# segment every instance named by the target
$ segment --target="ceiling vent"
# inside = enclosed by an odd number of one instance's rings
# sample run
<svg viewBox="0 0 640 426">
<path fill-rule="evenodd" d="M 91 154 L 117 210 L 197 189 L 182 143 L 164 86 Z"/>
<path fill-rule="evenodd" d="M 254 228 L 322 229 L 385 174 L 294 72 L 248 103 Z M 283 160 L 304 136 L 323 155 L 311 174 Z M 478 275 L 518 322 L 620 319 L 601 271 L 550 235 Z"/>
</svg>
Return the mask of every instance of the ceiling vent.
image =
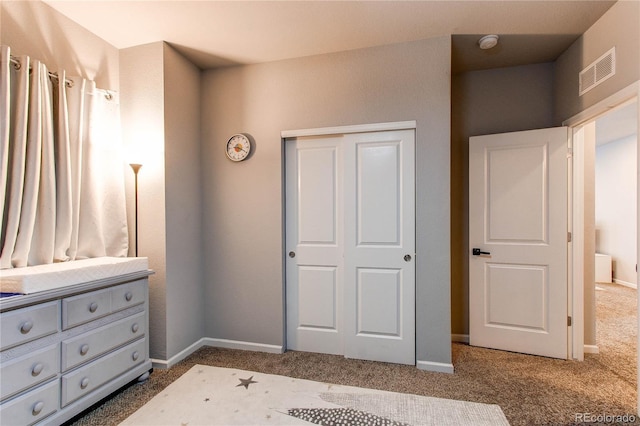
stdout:
<svg viewBox="0 0 640 426">
<path fill-rule="evenodd" d="M 607 79 L 615 75 L 615 46 L 579 73 L 579 95 L 581 96 Z"/>
</svg>

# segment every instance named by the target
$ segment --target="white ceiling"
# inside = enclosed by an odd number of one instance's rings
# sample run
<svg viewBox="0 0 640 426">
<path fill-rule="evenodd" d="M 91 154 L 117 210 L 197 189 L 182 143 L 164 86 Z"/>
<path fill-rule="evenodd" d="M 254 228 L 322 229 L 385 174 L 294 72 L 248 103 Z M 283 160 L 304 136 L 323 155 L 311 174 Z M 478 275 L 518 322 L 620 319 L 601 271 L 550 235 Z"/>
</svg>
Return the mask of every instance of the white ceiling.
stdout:
<svg viewBox="0 0 640 426">
<path fill-rule="evenodd" d="M 47 4 L 119 49 L 164 40 L 203 69 L 234 64 L 250 64 L 403 42 L 453 34 L 452 62 L 454 71 L 516 65 L 553 60 L 594 23 L 615 1 L 542 0 L 392 1 L 216 1 L 208 0 L 190 1 L 44 0 Z M 479 36 L 492 33 L 500 35 L 502 43 L 490 51 L 480 51 L 476 46 Z"/>
</svg>

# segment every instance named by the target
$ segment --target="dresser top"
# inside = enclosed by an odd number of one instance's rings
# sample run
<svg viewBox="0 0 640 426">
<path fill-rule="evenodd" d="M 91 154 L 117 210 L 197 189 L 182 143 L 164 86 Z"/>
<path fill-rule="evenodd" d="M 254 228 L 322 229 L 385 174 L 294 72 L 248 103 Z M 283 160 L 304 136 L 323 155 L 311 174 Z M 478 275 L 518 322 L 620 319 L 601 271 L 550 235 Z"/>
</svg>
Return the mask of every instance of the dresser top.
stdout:
<svg viewBox="0 0 640 426">
<path fill-rule="evenodd" d="M 8 297 L 0 298 L 0 312 L 45 302 L 51 300 L 60 299 L 60 298 L 121 284 L 146 278 L 154 273 L 153 271 L 148 269 L 143 271 L 138 271 L 96 280 L 54 288 L 49 290 L 44 290 L 29 294 L 21 294 Z"/>
</svg>

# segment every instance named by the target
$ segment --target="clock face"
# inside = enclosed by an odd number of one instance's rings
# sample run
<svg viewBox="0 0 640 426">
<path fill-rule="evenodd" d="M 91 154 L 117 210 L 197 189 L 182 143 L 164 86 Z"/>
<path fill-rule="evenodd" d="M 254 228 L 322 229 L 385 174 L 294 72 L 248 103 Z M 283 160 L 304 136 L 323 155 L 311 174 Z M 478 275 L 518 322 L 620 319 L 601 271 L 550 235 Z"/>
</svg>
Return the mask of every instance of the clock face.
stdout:
<svg viewBox="0 0 640 426">
<path fill-rule="evenodd" d="M 226 148 L 226 154 L 229 159 L 233 161 L 241 161 L 247 158 L 249 154 L 251 149 L 251 145 L 248 137 L 242 134 L 233 135 L 228 141 Z"/>
</svg>

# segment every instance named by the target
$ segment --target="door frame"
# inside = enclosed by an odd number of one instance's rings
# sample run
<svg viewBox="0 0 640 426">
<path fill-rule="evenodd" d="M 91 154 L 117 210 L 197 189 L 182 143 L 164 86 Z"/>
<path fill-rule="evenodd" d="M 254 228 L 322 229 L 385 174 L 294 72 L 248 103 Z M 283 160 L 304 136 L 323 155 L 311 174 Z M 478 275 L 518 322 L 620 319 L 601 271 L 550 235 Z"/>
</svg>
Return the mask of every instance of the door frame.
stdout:
<svg viewBox="0 0 640 426">
<path fill-rule="evenodd" d="M 583 126 L 614 108 L 635 99 L 640 102 L 640 79 L 610 96 L 564 121 L 561 125 L 569 127 L 570 131 L 569 146 L 572 150 L 572 159 L 569 163 L 569 221 L 572 238 L 568 254 L 569 266 L 568 270 L 569 298 L 568 314 L 574 319 L 568 335 L 571 352 L 570 357 L 575 360 L 584 361 L 584 293 L 582 284 L 584 280 L 583 276 L 584 266 L 584 209 L 579 206 L 584 206 L 585 155 L 581 131 Z M 640 401 L 640 368 L 638 374 L 638 388 L 639 394 L 638 401 Z M 639 177 L 638 198 L 640 207 L 640 179 Z M 638 238 L 640 238 L 640 219 L 638 219 Z M 640 327 L 640 303 L 638 309 L 639 329 Z M 636 162 L 640 165 L 640 150 Z M 640 129 L 640 107 L 639 109 L 638 123 Z M 637 260 L 640 264 L 640 250 Z M 637 341 L 640 345 L 640 334 Z"/>
<path fill-rule="evenodd" d="M 286 243 L 287 239 L 286 230 L 287 219 L 286 210 L 286 148 L 285 144 L 287 139 L 299 137 L 312 136 L 326 136 L 342 134 L 360 133 L 364 133 L 385 131 L 412 130 L 415 132 L 416 143 L 417 145 L 417 123 L 414 119 L 410 121 L 388 122 L 328 127 L 290 130 L 281 131 L 281 144 L 282 170 L 282 221 L 282 265 L 283 283 L 282 304 L 283 310 L 282 314 L 284 319 L 283 324 L 283 351 L 286 351 L 287 345 L 287 319 L 286 291 L 287 287 L 286 278 L 286 264 L 287 260 Z M 417 315 L 417 303 L 414 313 L 414 322 Z M 414 338 L 417 348 L 417 333 L 414 333 Z M 418 366 L 417 353 L 416 355 L 416 366 Z M 418 261 L 418 256 L 415 256 L 416 262 Z"/>
</svg>

